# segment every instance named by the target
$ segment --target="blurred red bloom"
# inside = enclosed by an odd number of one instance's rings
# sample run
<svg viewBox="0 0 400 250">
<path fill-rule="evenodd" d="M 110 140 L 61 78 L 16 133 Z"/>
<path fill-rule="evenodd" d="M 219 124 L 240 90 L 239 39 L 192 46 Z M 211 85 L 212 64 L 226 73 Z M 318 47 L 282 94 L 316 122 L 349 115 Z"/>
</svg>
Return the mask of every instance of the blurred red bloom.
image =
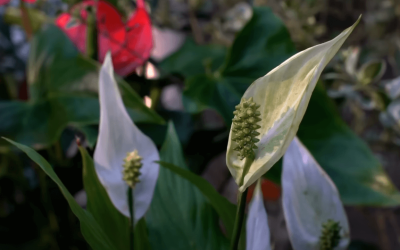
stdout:
<svg viewBox="0 0 400 250">
<path fill-rule="evenodd" d="M 112 51 L 111 52 L 115 71 L 120 75 L 125 76 L 133 72 L 136 68 L 144 63 L 150 56 L 150 52 L 153 46 L 152 36 L 151 21 L 145 9 L 144 0 L 137 0 L 137 7 L 136 11 L 128 20 L 124 25 L 121 16 L 115 8 L 105 1 L 101 0 L 97 2 L 97 14 L 98 46 L 98 59 L 102 63 L 108 50 Z M 96 5 L 96 1 L 88 0 L 76 5 L 71 9 L 71 13 L 78 13 L 78 17 L 68 13 L 61 14 L 56 21 L 56 25 L 62 29 L 82 53 L 86 53 L 86 20 L 88 15 L 87 11 L 87 7 Z"/>
<path fill-rule="evenodd" d="M 261 182 L 261 187 L 263 195 L 264 200 L 271 201 L 277 201 L 279 198 L 281 194 L 281 191 L 279 186 L 271 181 L 266 179 L 262 179 Z M 255 184 L 254 184 L 249 187 L 249 189 L 248 194 L 246 200 L 248 204 L 251 200 L 253 196 L 253 193 L 255 188 Z"/>
</svg>

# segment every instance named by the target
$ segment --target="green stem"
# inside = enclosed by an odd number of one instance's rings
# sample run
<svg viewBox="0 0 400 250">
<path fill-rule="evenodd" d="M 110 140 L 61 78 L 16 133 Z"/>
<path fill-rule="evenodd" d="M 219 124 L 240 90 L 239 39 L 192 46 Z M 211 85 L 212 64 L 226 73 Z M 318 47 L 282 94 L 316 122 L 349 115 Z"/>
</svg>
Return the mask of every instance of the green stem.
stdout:
<svg viewBox="0 0 400 250">
<path fill-rule="evenodd" d="M 86 52 L 88 57 L 94 60 L 98 60 L 98 42 L 97 38 L 98 36 L 97 32 L 96 17 L 96 11 L 95 7 L 93 7 L 88 10 L 87 25 L 87 29 Z"/>
<path fill-rule="evenodd" d="M 239 246 L 239 242 L 245 215 L 246 200 L 247 196 L 248 189 L 247 188 L 242 192 L 239 191 L 238 197 L 238 201 L 236 215 L 232 238 L 231 250 L 237 250 Z M 249 171 L 250 167 L 254 160 L 254 156 L 249 156 L 251 157 L 246 157 L 245 163 L 242 174 L 240 184 L 239 186 L 242 186 L 244 182 L 244 178 L 248 171 Z"/>
<path fill-rule="evenodd" d="M 133 250 L 134 250 L 134 197 L 133 190 L 130 186 L 128 189 L 128 200 L 130 216 L 131 219 L 130 224 L 130 249 Z"/>
</svg>

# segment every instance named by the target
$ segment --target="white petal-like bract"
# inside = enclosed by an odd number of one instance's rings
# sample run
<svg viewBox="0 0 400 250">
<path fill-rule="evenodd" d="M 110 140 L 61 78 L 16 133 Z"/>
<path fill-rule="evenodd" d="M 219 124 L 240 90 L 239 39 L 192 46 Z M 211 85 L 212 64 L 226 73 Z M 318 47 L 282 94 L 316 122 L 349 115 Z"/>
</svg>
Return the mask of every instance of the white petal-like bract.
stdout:
<svg viewBox="0 0 400 250">
<path fill-rule="evenodd" d="M 336 53 L 358 23 L 358 20 L 355 24 L 344 31 L 334 39 L 325 43 L 310 48 L 298 53 L 287 60 L 264 76 L 258 79 L 250 85 L 243 96 L 247 101 L 251 96 L 256 104 L 260 105 L 261 120 L 258 124 L 262 127 L 257 130 L 261 135 L 257 137 L 260 141 L 254 144 L 259 148 L 255 150 L 255 159 L 249 170 L 245 175 L 243 184 L 238 188 L 242 192 L 270 169 L 283 155 L 296 133 L 307 107 L 312 93 L 323 69 Z M 238 156 L 238 152 L 233 149 L 238 146 L 237 143 L 232 141 L 232 125 L 229 139 L 226 160 L 228 168 L 235 179 L 238 185 L 240 185 L 244 167 L 245 161 Z"/>
<path fill-rule="evenodd" d="M 123 169 L 123 161 L 129 152 L 136 150 L 143 159 L 142 162 L 140 181 L 136 186 L 134 190 L 134 205 L 135 223 L 145 214 L 151 202 L 159 172 L 159 165 L 154 162 L 159 160 L 159 155 L 156 147 L 152 140 L 142 133 L 135 125 L 129 116 L 123 103 L 114 75 L 111 56 L 108 52 L 100 71 L 99 83 L 100 117 L 99 134 L 94 156 L 95 167 L 100 181 L 105 188 L 114 206 L 125 216 L 130 217 L 127 192 L 128 186 L 123 179 L 122 173 Z"/>
<path fill-rule="evenodd" d="M 256 187 L 254 191 L 253 197 L 249 205 L 248 216 L 246 224 L 246 250 L 271 250 L 270 241 L 270 230 L 269 230 L 267 214 L 265 209 L 261 187 L 260 180 L 258 180 Z"/>
<path fill-rule="evenodd" d="M 347 217 L 336 187 L 330 178 L 320 166 L 296 136 L 291 143 L 286 152 L 283 158 L 282 183 L 282 198 L 283 208 L 290 239 L 294 250 L 320 250 L 319 243 L 323 224 L 330 220 L 335 222 L 339 222 L 341 239 L 335 250 L 346 250 L 350 240 L 350 232 Z"/>
</svg>

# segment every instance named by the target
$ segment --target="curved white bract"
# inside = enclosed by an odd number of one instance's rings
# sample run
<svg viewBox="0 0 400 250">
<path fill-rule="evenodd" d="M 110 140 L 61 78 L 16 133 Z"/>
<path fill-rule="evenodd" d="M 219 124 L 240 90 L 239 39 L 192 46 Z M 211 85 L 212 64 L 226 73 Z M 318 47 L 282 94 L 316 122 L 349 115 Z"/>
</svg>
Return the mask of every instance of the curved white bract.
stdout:
<svg viewBox="0 0 400 250">
<path fill-rule="evenodd" d="M 350 239 L 349 227 L 345 211 L 341 201 L 336 187 L 332 181 L 296 136 L 289 146 L 283 158 L 282 185 L 282 198 L 283 208 L 290 239 L 294 250 L 320 250 L 319 239 L 321 235 L 322 225 L 329 220 L 339 222 L 341 239 L 335 250 L 342 250 L 347 249 Z"/>
<path fill-rule="evenodd" d="M 125 216 L 130 217 L 127 192 L 128 186 L 123 179 L 122 173 L 123 169 L 123 161 L 129 152 L 136 150 L 143 159 L 142 162 L 140 181 L 136 186 L 134 190 L 134 203 L 135 223 L 145 214 L 151 202 L 159 171 L 159 165 L 154 162 L 159 160 L 159 155 L 155 144 L 135 126 L 128 114 L 124 106 L 114 75 L 110 53 L 107 53 L 105 60 L 100 70 L 99 85 L 100 113 L 100 119 L 99 134 L 97 144 L 94 155 L 94 159 L 96 171 L 101 182 L 105 188 L 114 206 Z"/>
<path fill-rule="evenodd" d="M 358 23 L 358 20 L 354 25 L 344 31 L 334 39 L 325 43 L 315 46 L 296 54 L 271 71 L 266 75 L 260 78 L 250 85 L 243 96 L 246 100 L 252 97 L 255 102 L 260 106 L 259 110 L 261 114 L 259 124 L 261 128 L 257 130 L 261 135 L 257 137 L 260 141 L 256 143 L 255 159 L 249 170 L 245 175 L 243 185 L 239 188 L 242 192 L 270 169 L 281 157 L 284 153 L 297 132 L 300 123 L 303 117 L 313 91 L 323 69 L 336 53 Z M 242 176 L 245 160 L 241 160 L 234 148 L 238 146 L 232 140 L 232 125 L 229 139 L 226 159 L 228 168 L 239 185 Z"/>
<path fill-rule="evenodd" d="M 271 250 L 270 235 L 270 230 L 269 230 L 267 214 L 264 205 L 263 196 L 262 194 L 260 180 L 258 180 L 256 187 L 254 191 L 253 197 L 249 205 L 248 216 L 246 226 L 246 250 Z"/>
</svg>

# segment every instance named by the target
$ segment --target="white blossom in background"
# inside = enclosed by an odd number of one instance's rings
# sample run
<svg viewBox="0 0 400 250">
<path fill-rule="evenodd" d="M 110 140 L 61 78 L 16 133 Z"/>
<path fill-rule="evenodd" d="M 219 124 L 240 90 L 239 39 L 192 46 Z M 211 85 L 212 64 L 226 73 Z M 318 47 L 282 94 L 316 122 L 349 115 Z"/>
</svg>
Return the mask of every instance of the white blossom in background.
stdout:
<svg viewBox="0 0 400 250">
<path fill-rule="evenodd" d="M 128 186 L 123 179 L 123 164 L 127 154 L 137 150 L 138 155 L 142 158 L 140 172 L 140 182 L 136 184 L 133 191 L 134 199 L 134 207 L 135 223 L 142 218 L 148 209 L 152 199 L 159 171 L 159 165 L 154 162 L 159 160 L 159 155 L 155 144 L 137 128 L 129 116 L 123 103 L 114 74 L 111 56 L 108 52 L 100 71 L 99 84 L 100 116 L 99 134 L 97 144 L 94 155 L 95 168 L 101 183 L 105 188 L 114 206 L 125 216 L 130 217 L 127 192 Z"/>
<path fill-rule="evenodd" d="M 350 240 L 350 235 L 349 226 L 345 211 L 337 189 L 333 182 L 323 169 L 319 165 L 310 153 L 296 136 L 289 146 L 283 158 L 282 182 L 282 198 L 283 208 L 290 239 L 294 250 L 321 250 L 321 238 L 323 227 L 328 221 L 338 223 L 340 229 L 339 233 L 340 237 L 337 246 L 332 249 L 339 250 L 346 250 Z"/>
</svg>

